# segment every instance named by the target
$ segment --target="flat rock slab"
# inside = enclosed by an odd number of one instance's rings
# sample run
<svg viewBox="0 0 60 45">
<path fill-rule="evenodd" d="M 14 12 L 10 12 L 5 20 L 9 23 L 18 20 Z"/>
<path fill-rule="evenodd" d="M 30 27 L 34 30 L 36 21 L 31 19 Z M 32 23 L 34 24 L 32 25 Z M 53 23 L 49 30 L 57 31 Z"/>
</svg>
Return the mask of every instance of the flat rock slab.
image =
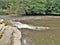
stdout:
<svg viewBox="0 0 60 45">
<path fill-rule="evenodd" d="M 8 41 L 9 42 L 12 35 L 13 31 L 9 26 L 8 29 L 5 30 L 3 36 L 0 41 L 0 45 L 8 45 Z"/>
<path fill-rule="evenodd" d="M 7 26 L 4 30 L 3 36 L 0 40 L 0 45 L 21 45 L 21 32 L 15 27 Z"/>
<path fill-rule="evenodd" d="M 14 30 L 13 36 L 13 40 L 14 44 L 12 45 L 21 45 L 21 32 L 16 28 L 12 29 Z"/>
</svg>

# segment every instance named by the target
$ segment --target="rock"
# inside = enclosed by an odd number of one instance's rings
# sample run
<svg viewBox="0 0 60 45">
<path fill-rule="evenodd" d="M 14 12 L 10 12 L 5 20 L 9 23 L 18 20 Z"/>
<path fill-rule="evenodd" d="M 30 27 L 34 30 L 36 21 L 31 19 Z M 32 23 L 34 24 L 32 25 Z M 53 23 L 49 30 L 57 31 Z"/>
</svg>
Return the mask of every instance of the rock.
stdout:
<svg viewBox="0 0 60 45">
<path fill-rule="evenodd" d="M 12 29 L 14 30 L 13 36 L 13 40 L 14 44 L 12 45 L 21 45 L 21 32 L 16 28 Z"/>
<path fill-rule="evenodd" d="M 25 28 L 33 30 L 40 30 L 51 29 L 49 27 L 39 26 L 34 26 L 26 24 L 20 23 L 22 22 L 16 22 L 11 20 L 9 21 L 13 27 L 16 27 L 20 29 L 23 28 Z"/>
<path fill-rule="evenodd" d="M 20 29 L 23 28 L 25 28 L 33 30 L 40 30 L 51 29 L 48 27 L 38 26 L 34 26 L 26 24 L 25 24 L 18 22 L 11 22 L 13 26 L 15 26 Z"/>
<path fill-rule="evenodd" d="M 0 19 L 0 23 L 2 23 L 4 20 L 5 19 Z"/>
<path fill-rule="evenodd" d="M 5 27 L 4 24 L 0 24 L 0 31 Z"/>
<path fill-rule="evenodd" d="M 11 38 L 13 31 L 11 27 L 10 27 L 6 28 L 6 30 L 4 32 L 3 36 L 0 40 L 0 44 L 3 45 L 7 45 Z"/>
<path fill-rule="evenodd" d="M 23 38 L 21 32 L 16 28 L 22 29 L 20 28 L 25 28 L 33 30 L 40 30 L 51 29 L 48 27 L 38 26 L 34 26 L 26 24 L 20 23 L 21 22 L 10 21 L 11 25 L 5 25 L 3 22 L 3 18 L 0 22 L 1 22 L 0 27 L 0 31 L 3 32 L 3 35 L 1 39 L 0 40 L 0 45 L 30 45 L 35 45 L 32 40 L 32 39 L 25 35 L 23 35 Z M 22 44 L 21 43 L 21 38 L 22 40 Z M 6 24 L 8 22 L 7 20 Z"/>
<path fill-rule="evenodd" d="M 21 32 L 15 27 L 9 26 L 5 26 L 3 29 L 3 35 L 1 39 L 0 40 L 0 45 L 21 45 Z"/>
<path fill-rule="evenodd" d="M 37 30 L 41 30 L 50 29 L 49 27 L 39 26 L 41 27 L 37 26 L 36 28 Z"/>
<path fill-rule="evenodd" d="M 29 37 L 25 34 L 23 34 L 22 39 L 22 45 L 35 45 L 35 43 L 32 38 Z"/>
</svg>

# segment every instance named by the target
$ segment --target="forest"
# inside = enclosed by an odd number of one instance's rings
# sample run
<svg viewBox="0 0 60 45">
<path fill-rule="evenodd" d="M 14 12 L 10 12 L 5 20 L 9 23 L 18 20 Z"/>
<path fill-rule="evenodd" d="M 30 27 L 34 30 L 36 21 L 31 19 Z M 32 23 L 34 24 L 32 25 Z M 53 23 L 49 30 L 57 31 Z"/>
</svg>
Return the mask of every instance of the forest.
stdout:
<svg viewBox="0 0 60 45">
<path fill-rule="evenodd" d="M 44 14 L 42 15 L 50 14 L 54 14 L 59 15 L 60 13 L 60 0 L 0 0 L 0 15 L 4 15 L 15 14 L 19 15 L 24 14 L 26 14 L 33 15 L 31 14 L 36 15 L 34 14 L 39 15 Z"/>
</svg>

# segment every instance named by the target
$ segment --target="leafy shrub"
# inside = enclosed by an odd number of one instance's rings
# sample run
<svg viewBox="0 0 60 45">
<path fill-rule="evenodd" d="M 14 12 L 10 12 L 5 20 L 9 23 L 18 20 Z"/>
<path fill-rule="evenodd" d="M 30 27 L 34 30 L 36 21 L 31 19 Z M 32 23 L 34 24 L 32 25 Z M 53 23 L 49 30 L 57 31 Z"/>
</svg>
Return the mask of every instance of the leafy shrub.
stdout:
<svg viewBox="0 0 60 45">
<path fill-rule="evenodd" d="M 17 0 L 19 1 L 15 0 L 0 0 L 0 14 L 60 14 L 60 0 Z M 2 10 L 1 11 L 1 9 L 2 9 Z M 4 12 L 4 10 L 5 10 L 5 11 Z"/>
<path fill-rule="evenodd" d="M 30 14 L 60 14 L 60 1 L 58 0 L 27 0 L 29 1 L 25 0 L 26 1 L 23 1 L 24 6 L 23 4 L 25 12 L 25 13 Z"/>
<path fill-rule="evenodd" d="M 60 10 L 59 12 L 60 8 L 59 10 L 60 5 L 59 7 L 60 3 L 58 0 L 47 0 L 46 7 L 46 14 L 60 14 Z"/>
<path fill-rule="evenodd" d="M 24 1 L 23 3 L 24 5 L 24 9 L 26 13 L 31 14 L 45 14 L 45 10 L 46 10 L 45 6 L 46 0 L 32 0 L 28 1 Z"/>
<path fill-rule="evenodd" d="M 7 10 L 1 9 L 0 10 L 0 15 L 7 15 L 8 14 Z"/>
</svg>

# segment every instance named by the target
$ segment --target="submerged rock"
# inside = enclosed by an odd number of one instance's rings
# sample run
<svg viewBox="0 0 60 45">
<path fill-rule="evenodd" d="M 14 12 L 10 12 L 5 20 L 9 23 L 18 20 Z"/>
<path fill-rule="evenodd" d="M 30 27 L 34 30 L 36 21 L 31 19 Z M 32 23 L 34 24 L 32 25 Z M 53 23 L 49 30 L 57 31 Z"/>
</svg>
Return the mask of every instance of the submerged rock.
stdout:
<svg viewBox="0 0 60 45">
<path fill-rule="evenodd" d="M 11 22 L 13 26 L 15 26 L 20 29 L 23 28 L 34 30 L 40 30 L 51 29 L 49 27 L 39 26 L 34 26 L 26 24 L 24 24 L 20 22 Z"/>
<path fill-rule="evenodd" d="M 20 23 L 22 22 L 17 22 L 10 20 L 11 21 L 6 20 L 2 20 L 5 25 L 10 25 L 14 27 L 14 26 L 20 29 L 23 28 L 34 30 L 40 30 L 51 29 L 49 27 L 39 26 L 34 26 L 26 24 Z"/>
<path fill-rule="evenodd" d="M 22 45 L 35 45 L 35 43 L 32 38 L 28 37 L 26 34 L 22 34 Z"/>
</svg>

